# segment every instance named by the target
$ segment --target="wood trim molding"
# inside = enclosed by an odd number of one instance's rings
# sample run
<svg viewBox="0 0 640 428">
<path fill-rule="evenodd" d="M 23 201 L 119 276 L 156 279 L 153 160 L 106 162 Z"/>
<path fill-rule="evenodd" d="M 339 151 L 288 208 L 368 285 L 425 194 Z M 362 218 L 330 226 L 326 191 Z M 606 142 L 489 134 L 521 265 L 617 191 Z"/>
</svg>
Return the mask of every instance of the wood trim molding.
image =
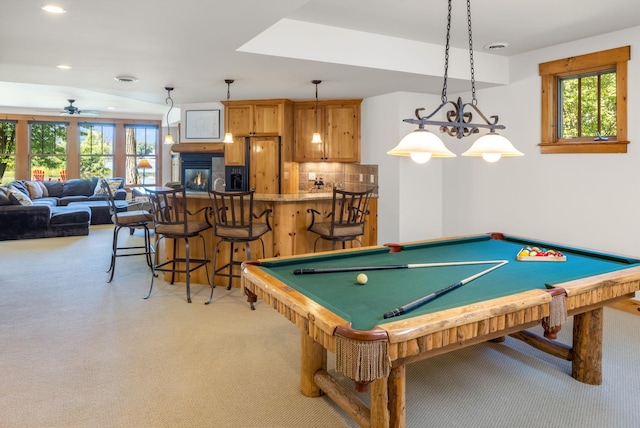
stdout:
<svg viewBox="0 0 640 428">
<path fill-rule="evenodd" d="M 557 60 L 539 64 L 539 74 L 541 78 L 541 144 L 541 154 L 578 153 L 626 153 L 629 142 L 627 134 L 627 84 L 628 78 L 627 63 L 630 59 L 630 46 L 623 47 Z M 558 116 L 558 81 L 561 77 L 593 71 L 608 69 L 606 68 L 616 69 L 617 111 L 617 137 L 616 141 L 596 142 L 592 139 L 569 140 L 559 140 L 557 136 Z"/>
</svg>

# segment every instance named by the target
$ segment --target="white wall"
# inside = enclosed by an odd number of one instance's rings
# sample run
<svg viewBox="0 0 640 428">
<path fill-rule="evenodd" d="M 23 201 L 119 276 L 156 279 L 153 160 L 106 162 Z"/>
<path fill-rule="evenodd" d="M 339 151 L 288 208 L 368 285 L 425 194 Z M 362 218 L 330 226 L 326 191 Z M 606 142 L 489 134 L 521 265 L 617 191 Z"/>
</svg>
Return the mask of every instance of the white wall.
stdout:
<svg viewBox="0 0 640 428">
<path fill-rule="evenodd" d="M 437 96 L 412 93 L 394 93 L 363 100 L 361 112 L 362 123 L 361 140 L 362 153 L 361 162 L 365 164 L 375 164 L 379 165 L 378 243 L 401 242 L 442 236 L 442 214 L 443 210 L 442 191 L 442 159 L 433 159 L 425 165 L 418 165 L 408 158 L 387 155 L 386 152 L 395 147 L 402 138 L 416 127 L 405 123 L 401 119 L 414 118 L 414 110 L 418 107 L 436 105 L 440 102 Z"/>
<path fill-rule="evenodd" d="M 640 42 L 640 28 L 636 28 L 533 52 L 511 58 L 510 71 L 511 85 L 478 92 L 478 104 L 486 114 L 500 114 L 500 122 L 508 127 L 503 133 L 526 155 L 520 158 L 503 159 L 497 164 L 487 164 L 479 159 L 468 159 L 464 162 L 448 163 L 445 172 L 445 195 L 453 195 L 446 198 L 445 213 L 445 235 L 475 232 L 501 231 L 632 255 L 640 255 L 640 199 L 636 197 L 640 183 L 640 128 L 637 120 L 640 101 L 636 96 L 640 83 L 637 78 L 640 65 L 632 59 L 629 63 L 628 101 L 629 133 L 630 143 L 627 154 L 585 154 L 541 155 L 537 145 L 540 141 L 540 79 L 538 75 L 538 63 L 628 45 Z"/>
<path fill-rule="evenodd" d="M 634 45 L 640 43 L 640 27 L 594 38 L 577 41 L 510 58 L 510 85 L 477 91 L 478 106 L 487 115 L 499 114 L 501 123 L 508 127 L 503 132 L 525 157 L 503 159 L 492 165 L 478 158 L 435 159 L 421 166 L 385 154 L 410 128 L 400 123 L 402 118 L 410 117 L 416 107 L 436 108 L 440 97 L 411 94 L 392 94 L 368 99 L 363 102 L 362 143 L 363 163 L 379 163 L 380 189 L 379 242 L 412 240 L 440 236 L 497 231 L 631 255 L 640 256 L 640 99 L 637 95 L 640 87 L 640 63 L 634 59 Z M 632 45 L 628 87 L 629 146 L 627 154 L 541 155 L 537 145 L 540 141 L 540 79 L 538 75 L 538 63 L 617 47 Z M 470 146 L 473 139 L 443 138 L 449 149 L 459 154 Z"/>
</svg>

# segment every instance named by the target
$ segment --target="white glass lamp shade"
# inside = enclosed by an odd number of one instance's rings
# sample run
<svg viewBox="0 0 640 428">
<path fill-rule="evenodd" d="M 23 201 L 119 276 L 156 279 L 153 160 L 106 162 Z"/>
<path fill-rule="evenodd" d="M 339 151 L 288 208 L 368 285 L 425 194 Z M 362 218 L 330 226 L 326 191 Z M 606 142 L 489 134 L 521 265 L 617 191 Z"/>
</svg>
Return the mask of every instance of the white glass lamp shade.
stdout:
<svg viewBox="0 0 640 428">
<path fill-rule="evenodd" d="M 322 143 L 322 139 L 319 133 L 318 132 L 314 132 L 312 136 L 312 143 L 317 144 Z"/>
<path fill-rule="evenodd" d="M 516 149 L 508 139 L 492 131 L 476 140 L 470 148 L 461 155 L 464 156 L 482 156 L 487 162 L 494 162 L 498 160 L 502 157 L 515 156 L 523 156 L 524 154 Z"/>
<path fill-rule="evenodd" d="M 391 150 L 387 152 L 387 154 L 399 156 L 410 156 L 416 163 L 425 163 L 432 157 L 456 157 L 454 153 L 448 150 L 442 141 L 438 136 L 423 128 L 419 128 L 407 135 L 400 141 L 398 145 Z"/>
<path fill-rule="evenodd" d="M 233 143 L 233 137 L 232 133 L 228 132 L 226 132 L 223 141 L 223 143 Z"/>
<path fill-rule="evenodd" d="M 169 145 L 174 144 L 174 140 L 171 134 L 167 134 L 165 137 L 164 142 L 164 144 Z"/>
</svg>

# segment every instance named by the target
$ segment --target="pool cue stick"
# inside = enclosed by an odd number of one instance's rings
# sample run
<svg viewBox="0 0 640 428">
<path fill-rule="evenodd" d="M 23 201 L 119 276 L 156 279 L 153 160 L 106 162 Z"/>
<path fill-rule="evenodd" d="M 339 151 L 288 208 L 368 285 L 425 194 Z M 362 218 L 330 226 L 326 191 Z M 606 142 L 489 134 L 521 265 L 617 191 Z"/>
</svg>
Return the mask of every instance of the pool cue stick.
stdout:
<svg viewBox="0 0 640 428">
<path fill-rule="evenodd" d="M 390 265 L 350 267 L 338 267 L 316 268 L 304 268 L 296 269 L 292 272 L 297 275 L 306 274 L 331 273 L 340 272 L 365 271 L 375 270 L 396 269 L 401 269 L 424 268 L 431 267 L 454 266 L 464 265 L 485 264 L 501 263 L 503 260 L 488 260 L 484 261 L 472 261 L 450 262 L 425 263 L 419 264 L 406 264 Z"/>
<path fill-rule="evenodd" d="M 467 278 L 432 293 L 388 312 L 383 315 L 385 319 L 401 315 L 409 311 L 427 303 L 437 298 L 478 278 L 502 266 L 508 262 L 507 260 L 498 261 L 499 264 Z"/>
</svg>

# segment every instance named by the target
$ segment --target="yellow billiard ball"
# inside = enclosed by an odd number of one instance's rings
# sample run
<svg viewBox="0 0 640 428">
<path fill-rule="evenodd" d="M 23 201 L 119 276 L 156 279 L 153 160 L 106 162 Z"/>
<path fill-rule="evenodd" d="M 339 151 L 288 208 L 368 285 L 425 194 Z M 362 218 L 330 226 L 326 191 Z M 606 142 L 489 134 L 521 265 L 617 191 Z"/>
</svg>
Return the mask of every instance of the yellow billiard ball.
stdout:
<svg viewBox="0 0 640 428">
<path fill-rule="evenodd" d="M 356 279 L 358 284 L 363 285 L 367 283 L 368 279 L 367 275 L 363 273 L 360 273 L 357 277 Z"/>
</svg>

